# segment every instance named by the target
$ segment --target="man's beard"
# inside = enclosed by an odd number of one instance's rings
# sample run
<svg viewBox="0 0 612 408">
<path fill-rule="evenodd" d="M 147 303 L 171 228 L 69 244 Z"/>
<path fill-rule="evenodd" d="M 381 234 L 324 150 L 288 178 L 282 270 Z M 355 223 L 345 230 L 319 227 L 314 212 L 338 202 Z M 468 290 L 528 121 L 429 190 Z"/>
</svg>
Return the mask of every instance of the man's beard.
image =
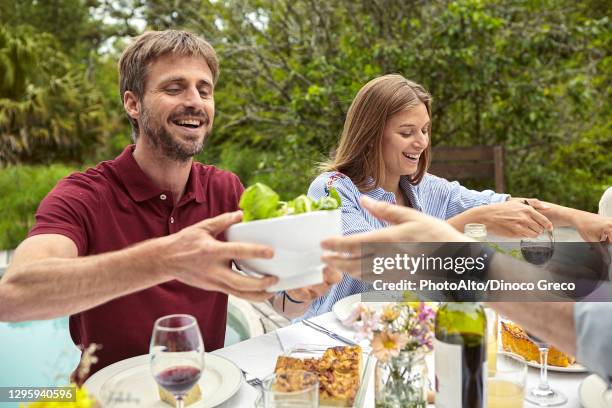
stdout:
<svg viewBox="0 0 612 408">
<path fill-rule="evenodd" d="M 205 142 L 208 136 L 208 130 L 202 139 L 198 140 L 182 142 L 174 139 L 165 127 L 156 120 L 151 117 L 151 112 L 147 108 L 143 106 L 141 118 L 141 124 L 143 133 L 148 137 L 148 139 L 155 148 L 159 148 L 162 154 L 167 158 L 181 162 L 186 162 L 203 150 Z M 205 117 L 204 126 L 207 126 L 209 122 L 208 116 L 203 112 L 195 113 L 191 109 L 186 112 L 182 112 L 181 115 L 186 115 Z"/>
</svg>

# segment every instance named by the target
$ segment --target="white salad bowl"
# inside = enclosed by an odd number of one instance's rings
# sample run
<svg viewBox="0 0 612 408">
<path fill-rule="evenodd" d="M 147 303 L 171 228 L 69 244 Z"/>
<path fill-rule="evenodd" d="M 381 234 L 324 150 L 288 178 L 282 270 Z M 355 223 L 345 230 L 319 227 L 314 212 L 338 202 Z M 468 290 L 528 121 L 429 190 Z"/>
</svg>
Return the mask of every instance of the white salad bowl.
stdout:
<svg viewBox="0 0 612 408">
<path fill-rule="evenodd" d="M 251 221 L 233 225 L 228 229 L 226 234 L 228 242 L 244 242 L 268 245 L 274 249 L 274 257 L 270 259 L 244 259 L 236 261 L 240 269 L 248 274 L 277 276 L 280 280 L 267 290 L 271 292 L 292 289 L 317 284 L 323 282 L 321 257 L 323 253 L 320 243 L 323 239 L 333 236 L 341 235 L 341 209 L 326 211 L 317 211 L 268 219 Z"/>
</svg>

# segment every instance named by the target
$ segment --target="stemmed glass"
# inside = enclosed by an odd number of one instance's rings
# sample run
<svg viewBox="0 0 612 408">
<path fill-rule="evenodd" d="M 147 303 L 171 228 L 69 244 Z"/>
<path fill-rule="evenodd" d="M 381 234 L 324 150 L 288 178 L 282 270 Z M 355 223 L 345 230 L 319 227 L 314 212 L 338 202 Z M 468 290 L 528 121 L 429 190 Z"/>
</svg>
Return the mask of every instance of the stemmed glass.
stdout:
<svg viewBox="0 0 612 408">
<path fill-rule="evenodd" d="M 561 392 L 550 387 L 547 378 L 548 361 L 547 360 L 549 348 L 548 344 L 530 333 L 526 333 L 529 337 L 538 347 L 540 355 L 540 380 L 538 385 L 529 389 L 525 396 L 525 400 L 535 405 L 542 407 L 547 407 L 565 404 L 568 400 L 566 396 Z"/>
<path fill-rule="evenodd" d="M 204 365 L 204 347 L 201 334 L 196 320 L 193 316 L 184 314 L 176 314 L 162 317 L 157 320 L 154 325 L 150 348 L 151 362 L 151 371 L 157 383 L 163 388 L 174 395 L 177 408 L 184 408 L 183 400 L 188 391 L 199 381 Z"/>
<path fill-rule="evenodd" d="M 550 387 L 547 377 L 549 345 L 545 342 L 530 333 L 526 332 L 529 337 L 538 347 L 540 355 L 540 380 L 538 385 L 529 389 L 526 394 L 525 400 L 537 406 L 546 407 L 561 405 L 567 402 L 567 397 L 562 393 Z M 546 231 L 534 238 L 525 238 L 521 240 L 520 245 L 522 255 L 527 262 L 540 267 L 544 267 L 552 257 L 554 252 L 554 241 L 552 232 Z"/>
</svg>

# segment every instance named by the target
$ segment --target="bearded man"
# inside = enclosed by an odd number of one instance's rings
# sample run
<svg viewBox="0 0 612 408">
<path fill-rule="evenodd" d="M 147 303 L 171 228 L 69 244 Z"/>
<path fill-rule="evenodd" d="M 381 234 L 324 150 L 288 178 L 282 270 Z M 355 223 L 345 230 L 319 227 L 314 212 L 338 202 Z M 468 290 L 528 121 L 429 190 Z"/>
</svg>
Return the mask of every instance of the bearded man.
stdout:
<svg viewBox="0 0 612 408">
<path fill-rule="evenodd" d="M 208 352 L 224 346 L 228 294 L 252 300 L 271 299 L 271 294 L 265 290 L 277 281 L 275 277 L 250 278 L 232 270 L 230 261 L 243 258 L 269 258 L 273 256 L 273 248 L 253 244 L 224 242 L 222 232 L 242 219 L 237 205 L 244 188 L 236 175 L 192 160 L 202 150 L 213 125 L 215 109 L 214 88 L 219 76 L 219 63 L 212 45 L 190 32 L 169 30 L 144 33 L 125 49 L 119 62 L 121 99 L 132 126 L 133 145 L 128 146 L 116 159 L 100 163 L 95 168 L 72 174 L 59 182 L 39 205 L 34 226 L 15 252 L 11 264 L 0 282 L 0 321 L 17 321 L 53 318 L 70 314 L 70 333 L 75 344 L 85 349 L 93 343 L 102 345 L 90 374 L 116 361 L 147 353 L 154 321 L 163 315 L 184 313 L 196 316 Z M 338 271 L 325 272 L 325 283 L 314 287 L 297 289 L 293 294 L 298 298 L 319 296 L 342 277 Z"/>
</svg>

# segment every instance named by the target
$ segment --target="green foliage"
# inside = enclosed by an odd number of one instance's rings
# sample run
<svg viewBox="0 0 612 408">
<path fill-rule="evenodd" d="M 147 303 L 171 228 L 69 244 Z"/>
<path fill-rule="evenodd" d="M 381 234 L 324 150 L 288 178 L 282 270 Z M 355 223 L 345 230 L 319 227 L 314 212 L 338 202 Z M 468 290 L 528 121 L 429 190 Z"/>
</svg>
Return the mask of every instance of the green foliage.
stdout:
<svg viewBox="0 0 612 408">
<path fill-rule="evenodd" d="M 70 162 L 83 162 L 101 142 L 106 133 L 107 118 L 100 93 L 87 78 L 86 73 L 59 51 L 57 43 L 50 35 L 33 32 L 29 27 L 5 28 L 0 28 L 0 165 L 13 162 L 46 163 L 55 161 Z"/>
<path fill-rule="evenodd" d="M 612 184 L 610 168 L 610 60 L 611 22 L 607 14 L 591 12 L 602 5 L 596 1 L 586 5 L 564 0 L 528 1 L 465 0 L 432 2 L 377 0 L 362 3 L 339 0 L 317 3 L 315 8 L 308 2 L 256 0 L 204 1 L 183 3 L 177 8 L 160 1 L 149 2 L 148 24 L 159 29 L 179 25 L 202 33 L 213 42 L 222 60 L 222 75 L 215 94 L 219 113 L 214 139 L 223 141 L 217 151 L 233 151 L 231 159 L 224 155 L 219 164 L 241 171 L 245 184 L 265 180 L 282 193 L 304 191 L 311 180 L 314 162 L 322 159 L 336 143 L 348 106 L 359 88 L 378 74 L 397 72 L 426 86 L 434 96 L 433 144 L 457 145 L 502 144 L 507 148 L 507 186 L 511 194 L 545 198 L 566 205 L 593 211 L 604 186 Z M 247 152 L 257 157 L 237 158 Z"/>
<path fill-rule="evenodd" d="M 40 202 L 59 180 L 76 169 L 60 164 L 54 164 L 48 167 L 38 166 L 12 166 L 0 170 L 0 188 L 3 193 L 0 197 L 0 208 L 2 208 L 2 217 L 0 217 L 0 249 L 13 249 L 23 240 L 34 222 L 34 214 Z"/>
<path fill-rule="evenodd" d="M 95 61 L 95 50 L 111 37 L 118 35 L 138 35 L 137 31 L 129 25 L 125 25 L 125 17 L 130 15 L 131 8 L 124 8 L 120 14 L 115 11 L 117 6 L 121 6 L 117 0 L 110 2 L 103 0 L 55 0 L 51 1 L 29 0 L 0 1 L 0 22 L 3 26 L 12 27 L 28 25 L 34 27 L 37 32 L 49 34 L 57 40 L 63 53 L 68 54 L 76 61 L 92 65 Z"/>
<path fill-rule="evenodd" d="M 316 164 L 324 160 L 336 143 L 348 108 L 357 91 L 369 80 L 381 74 L 397 72 L 423 85 L 433 94 L 433 145 L 505 145 L 507 191 L 516 196 L 536 197 L 593 212 L 604 189 L 612 184 L 612 55 L 612 26 L 608 1 L 599 0 L 476 0 L 418 1 L 374 0 L 359 2 L 339 0 L 320 2 L 285 0 L 116 0 L 59 0 L 51 2 L 25 0 L 0 4 L 0 172 L 12 171 L 5 163 L 81 163 L 113 158 L 129 143 L 129 126 L 118 94 L 116 61 L 128 37 L 141 32 L 143 19 L 149 29 L 188 29 L 210 39 L 221 59 L 221 76 L 215 91 L 216 107 L 215 130 L 199 159 L 236 172 L 246 186 L 259 182 L 272 186 L 285 201 L 304 193 L 316 174 Z"/>
</svg>

